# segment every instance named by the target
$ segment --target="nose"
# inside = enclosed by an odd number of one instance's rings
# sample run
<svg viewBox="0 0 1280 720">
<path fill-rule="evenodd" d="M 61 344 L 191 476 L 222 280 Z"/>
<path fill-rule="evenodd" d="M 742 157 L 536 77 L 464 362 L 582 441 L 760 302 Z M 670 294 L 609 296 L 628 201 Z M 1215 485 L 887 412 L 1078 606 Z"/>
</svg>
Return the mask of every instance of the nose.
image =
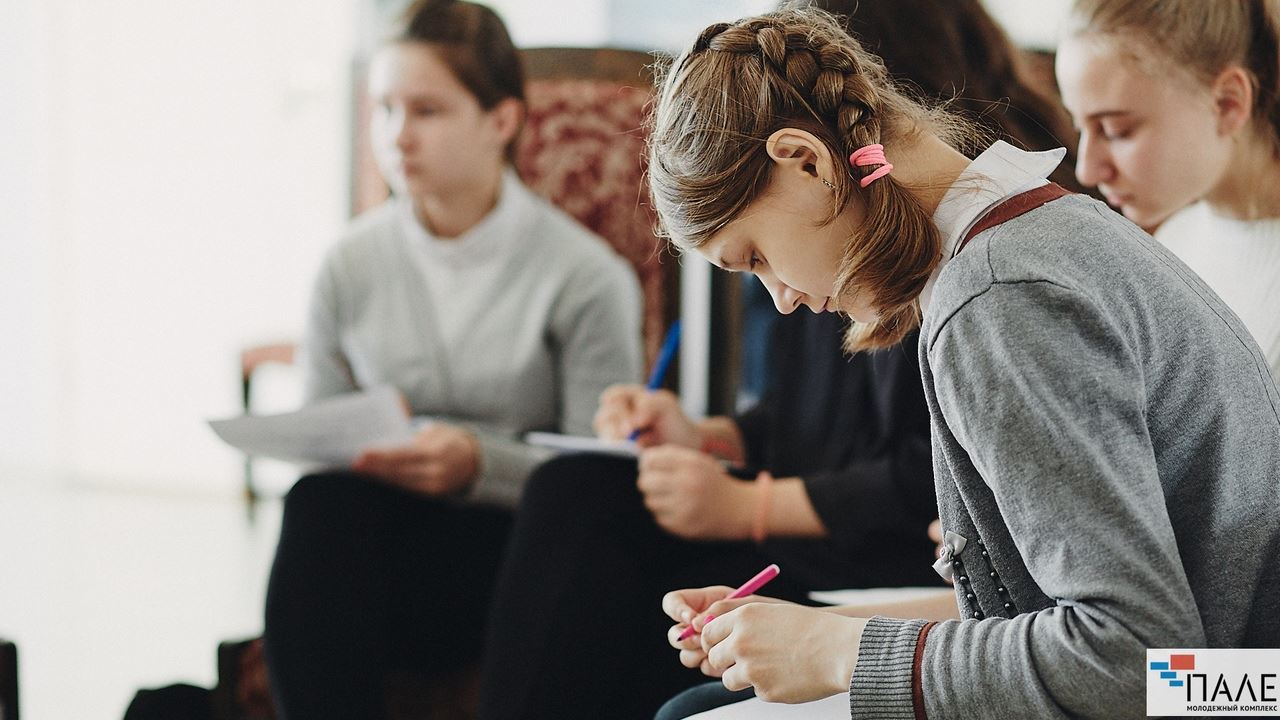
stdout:
<svg viewBox="0 0 1280 720">
<path fill-rule="evenodd" d="M 1086 131 L 1081 133 L 1077 152 L 1076 175 L 1078 181 L 1085 186 L 1093 187 L 1113 180 L 1115 176 L 1115 170 L 1105 141 L 1100 141 Z"/>
<path fill-rule="evenodd" d="M 370 125 L 370 137 L 374 148 L 389 150 L 393 147 L 403 152 L 410 140 L 408 130 L 408 123 L 404 109 L 385 102 L 375 108 Z"/>
<path fill-rule="evenodd" d="M 393 130 L 396 142 L 396 146 L 402 151 L 410 149 L 413 143 L 413 135 L 410 123 L 406 121 L 406 113 L 402 111 L 393 113 L 392 121 L 394 124 L 392 130 Z"/>
<path fill-rule="evenodd" d="M 791 314 L 799 307 L 804 296 L 803 294 L 775 278 L 760 276 L 759 278 L 770 294 L 779 313 L 786 315 Z"/>
</svg>

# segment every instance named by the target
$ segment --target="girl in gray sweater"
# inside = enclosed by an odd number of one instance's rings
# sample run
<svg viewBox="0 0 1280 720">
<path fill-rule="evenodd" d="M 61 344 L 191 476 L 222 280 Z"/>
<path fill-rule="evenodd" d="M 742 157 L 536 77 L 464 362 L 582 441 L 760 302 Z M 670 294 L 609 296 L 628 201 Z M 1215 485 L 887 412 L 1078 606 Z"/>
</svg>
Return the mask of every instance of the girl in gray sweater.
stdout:
<svg viewBox="0 0 1280 720">
<path fill-rule="evenodd" d="M 666 235 L 728 270 L 754 272 L 782 310 L 837 311 L 852 317 L 848 348 L 884 347 L 919 326 L 921 368 L 933 425 L 935 481 L 947 548 L 939 567 L 954 576 L 959 619 L 940 622 L 856 616 L 752 599 L 727 601 L 724 587 L 675 591 L 664 600 L 681 660 L 736 689 L 751 687 L 766 701 L 800 702 L 846 692 L 854 718 L 1112 718 L 1144 715 L 1145 649 L 1280 646 L 1280 568 L 1273 560 L 1280 534 L 1280 397 L 1260 350 L 1240 321 L 1195 274 L 1147 235 L 1096 201 L 1070 195 L 1045 181 L 1063 152 L 1027 153 L 999 141 L 972 161 L 953 148 L 963 124 L 917 104 L 888 82 L 882 65 L 824 13 L 788 10 L 708 28 L 666 71 L 655 112 L 650 158 L 652 193 Z M 677 640 L 689 622 L 701 636 Z"/>
<path fill-rule="evenodd" d="M 525 188 L 506 163 L 522 121 L 524 89 L 519 57 L 500 19 L 484 5 L 428 0 L 412 5 L 401 36 L 377 53 L 371 68 L 373 148 L 395 197 L 360 218 L 328 255 L 315 285 L 304 355 L 307 395 L 313 399 L 387 383 L 400 391 L 411 414 L 431 419 L 410 444 L 366 451 L 352 467 L 303 477 L 289 493 L 267 596 L 265 645 L 274 699 L 283 718 L 378 718 L 387 715 L 386 684 L 403 676 L 449 688 L 478 660 L 491 593 L 515 506 L 528 474 L 548 453 L 520 442 L 530 429 L 589 435 L 597 398 L 610 385 L 638 380 L 641 364 L 639 290 L 631 269 L 605 243 Z"/>
</svg>

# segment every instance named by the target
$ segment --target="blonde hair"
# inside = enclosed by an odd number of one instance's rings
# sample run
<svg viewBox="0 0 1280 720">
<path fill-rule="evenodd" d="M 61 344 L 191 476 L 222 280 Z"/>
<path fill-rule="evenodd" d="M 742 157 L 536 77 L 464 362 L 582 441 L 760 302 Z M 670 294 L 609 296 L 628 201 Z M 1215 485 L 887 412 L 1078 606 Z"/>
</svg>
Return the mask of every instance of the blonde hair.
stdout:
<svg viewBox="0 0 1280 720">
<path fill-rule="evenodd" d="M 731 23 L 717 23 L 705 29 L 691 47 L 658 73 L 660 92 L 651 119 L 648 172 L 652 197 L 659 218 L 657 232 L 685 251 L 699 247 L 753 203 L 767 187 L 773 163 L 766 152 L 766 140 L 778 129 L 793 127 L 811 132 L 845 171 L 835 173 L 833 213 L 819 221 L 830 224 L 859 193 L 867 206 L 867 219 L 848 242 L 836 275 L 835 295 L 844 302 L 858 296 L 880 313 L 876 324 L 852 324 L 845 343 L 850 351 L 894 345 L 920 323 L 918 297 L 940 257 L 940 234 L 916 197 L 890 173 L 861 189 L 857 181 L 880 166 L 852 167 L 846 160 L 854 149 L 881 142 L 891 162 L 895 145 L 926 129 L 950 140 L 969 131 L 965 125 L 939 109 L 930 109 L 895 86 L 880 60 L 847 34 L 833 16 L 813 8 L 790 8 Z"/>
<path fill-rule="evenodd" d="M 1250 75 L 1255 96 L 1253 115 L 1264 135 L 1270 139 L 1273 153 L 1280 158 L 1280 0 L 1075 0 L 1067 31 L 1076 36 L 1096 36 L 1118 40 L 1118 47 L 1139 61 L 1159 66 L 1146 68 L 1154 74 L 1167 72 L 1169 66 L 1183 68 L 1198 80 L 1208 85 L 1224 68 L 1237 64 Z M 1143 49 L 1156 53 L 1156 58 L 1142 56 Z"/>
</svg>

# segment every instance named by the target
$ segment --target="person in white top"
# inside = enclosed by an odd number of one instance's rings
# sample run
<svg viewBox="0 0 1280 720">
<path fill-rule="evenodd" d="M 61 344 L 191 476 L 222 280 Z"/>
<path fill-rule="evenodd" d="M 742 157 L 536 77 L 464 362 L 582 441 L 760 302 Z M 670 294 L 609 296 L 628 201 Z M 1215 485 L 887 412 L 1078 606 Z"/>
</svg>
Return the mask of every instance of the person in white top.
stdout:
<svg viewBox="0 0 1280 720">
<path fill-rule="evenodd" d="M 423 0 L 409 8 L 402 33 L 375 56 L 370 75 L 373 144 L 380 169 L 395 193 L 392 199 L 358 219 L 329 254 L 315 285 L 302 360 L 309 400 L 379 385 L 395 386 L 413 415 L 430 420 L 410 445 L 368 450 L 349 467 L 299 479 L 285 501 L 281 537 L 268 587 L 264 641 L 273 697 L 281 718 L 377 718 L 387 716 L 386 682 L 404 672 L 442 684 L 478 660 L 490 598 L 517 502 L 527 476 L 550 453 L 520 442 L 532 430 L 588 435 L 599 395 L 610 385 L 639 380 L 641 370 L 639 285 L 630 267 L 601 240 L 525 188 L 507 163 L 525 113 L 521 61 L 502 22 L 489 8 L 466 2 Z"/>
<path fill-rule="evenodd" d="M 1274 377 L 1280 377 L 1280 61 L 1278 55 L 1280 4 L 1272 0 L 1179 0 L 1157 4 L 1106 0 L 1079 0 L 1074 6 L 1067 35 L 1057 51 L 1056 69 L 1064 100 L 1080 132 L 1078 179 L 1097 188 L 1132 221 L 1150 230 L 1227 302 L 1258 341 Z"/>
</svg>

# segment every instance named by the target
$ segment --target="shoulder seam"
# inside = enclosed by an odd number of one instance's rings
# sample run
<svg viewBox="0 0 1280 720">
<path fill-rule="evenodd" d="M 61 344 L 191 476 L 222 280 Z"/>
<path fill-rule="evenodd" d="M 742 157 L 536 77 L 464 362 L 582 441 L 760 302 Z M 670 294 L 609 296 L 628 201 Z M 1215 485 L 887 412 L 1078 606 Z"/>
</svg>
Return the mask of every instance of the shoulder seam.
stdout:
<svg viewBox="0 0 1280 720">
<path fill-rule="evenodd" d="M 1223 321 L 1241 343 L 1248 349 L 1252 338 L 1248 336 L 1242 336 L 1237 327 L 1231 323 L 1231 319 L 1223 314 L 1222 309 L 1209 302 L 1201 291 L 1183 270 L 1171 264 L 1157 254 L 1156 260 L 1172 270 L 1201 300 L 1209 309 Z M 1126 231 L 1133 235 L 1149 252 L 1153 246 L 1161 246 L 1159 240 L 1133 226 Z M 1269 364 L 1264 356 L 1260 356 L 1251 352 L 1255 356 L 1259 379 L 1265 384 L 1269 377 Z M 1272 405 L 1278 419 L 1280 419 L 1280 406 L 1273 401 Z M 1094 211 L 1099 215 L 1105 217 L 1102 209 L 1094 206 Z M 1219 299 L 1223 307 L 1229 310 L 1225 302 Z M 1189 206 L 1185 210 L 1195 206 Z M 1194 271 L 1190 271 L 1194 277 Z"/>
<path fill-rule="evenodd" d="M 959 305 L 943 319 L 939 321 L 931 333 L 927 345 L 927 354 L 932 355 L 933 348 L 938 337 L 956 315 L 966 308 L 971 303 L 987 294 L 991 290 L 998 286 L 1027 285 L 1035 285 L 1042 284 L 1057 287 L 1070 292 L 1080 292 L 1073 288 L 1047 279 L 1036 279 L 1034 280 L 994 280 L 979 292 L 974 294 Z"/>
</svg>

